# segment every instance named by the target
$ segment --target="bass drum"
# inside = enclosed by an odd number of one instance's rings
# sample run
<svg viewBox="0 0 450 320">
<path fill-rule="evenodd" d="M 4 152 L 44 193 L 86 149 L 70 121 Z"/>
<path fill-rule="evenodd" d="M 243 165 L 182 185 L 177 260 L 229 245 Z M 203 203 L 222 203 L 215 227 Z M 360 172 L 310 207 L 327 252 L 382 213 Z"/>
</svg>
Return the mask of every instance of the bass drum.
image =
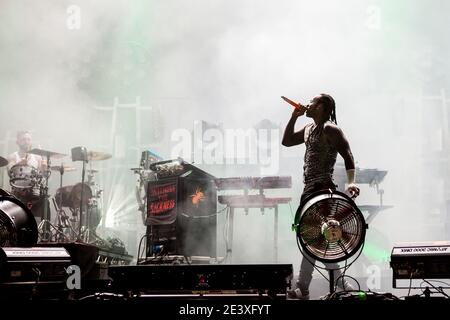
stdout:
<svg viewBox="0 0 450 320">
<path fill-rule="evenodd" d="M 90 187 L 86 183 L 82 184 L 83 183 L 77 183 L 79 184 L 67 186 L 57 189 L 55 196 L 55 200 L 59 207 L 67 207 L 75 209 L 80 207 L 81 200 L 81 196 L 83 196 L 83 202 L 83 206 L 87 206 L 89 202 L 92 197 L 92 191 Z M 81 194 L 83 190 L 83 195 Z"/>
<path fill-rule="evenodd" d="M 38 239 L 38 230 L 36 221 L 30 209 L 18 199 L 14 197 L 4 190 L 0 189 L 0 247 L 17 246 L 32 246 L 36 244 Z"/>
</svg>

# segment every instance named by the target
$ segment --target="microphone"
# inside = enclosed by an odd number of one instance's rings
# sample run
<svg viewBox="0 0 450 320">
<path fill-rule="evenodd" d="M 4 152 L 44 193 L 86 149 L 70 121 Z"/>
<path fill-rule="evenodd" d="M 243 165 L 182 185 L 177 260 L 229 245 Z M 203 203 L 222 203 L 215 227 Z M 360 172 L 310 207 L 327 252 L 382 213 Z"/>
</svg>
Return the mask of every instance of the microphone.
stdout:
<svg viewBox="0 0 450 320">
<path fill-rule="evenodd" d="M 297 103 L 284 96 L 281 96 L 282 99 L 291 105 L 295 108 L 299 110 L 303 108 L 303 109 L 307 109 L 307 108 L 299 103 Z"/>
</svg>

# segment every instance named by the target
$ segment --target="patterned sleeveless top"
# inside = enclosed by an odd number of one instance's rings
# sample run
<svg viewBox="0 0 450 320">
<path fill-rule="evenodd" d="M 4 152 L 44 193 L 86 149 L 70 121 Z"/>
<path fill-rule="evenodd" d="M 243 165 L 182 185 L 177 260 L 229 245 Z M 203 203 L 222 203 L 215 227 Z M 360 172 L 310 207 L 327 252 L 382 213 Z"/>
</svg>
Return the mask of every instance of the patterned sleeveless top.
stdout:
<svg viewBox="0 0 450 320">
<path fill-rule="evenodd" d="M 333 176 L 334 166 L 336 162 L 337 154 L 335 147 L 326 142 L 322 134 L 323 130 L 324 124 L 316 126 L 313 122 L 305 127 L 304 142 L 305 140 L 306 150 L 304 158 L 304 185 L 318 182 L 321 183 L 331 181 L 333 181 Z"/>
</svg>

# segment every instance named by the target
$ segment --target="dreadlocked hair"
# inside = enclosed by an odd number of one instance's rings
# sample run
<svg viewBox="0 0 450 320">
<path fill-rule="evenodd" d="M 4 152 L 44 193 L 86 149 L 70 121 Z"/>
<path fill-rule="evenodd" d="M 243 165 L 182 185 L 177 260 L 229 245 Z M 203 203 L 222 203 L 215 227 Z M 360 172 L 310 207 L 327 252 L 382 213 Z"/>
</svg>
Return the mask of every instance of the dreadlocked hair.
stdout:
<svg viewBox="0 0 450 320">
<path fill-rule="evenodd" d="M 329 95 L 324 93 L 321 93 L 319 100 L 319 101 L 325 105 L 330 112 L 330 120 L 334 122 L 337 126 L 336 111 L 335 102 L 333 98 Z"/>
</svg>

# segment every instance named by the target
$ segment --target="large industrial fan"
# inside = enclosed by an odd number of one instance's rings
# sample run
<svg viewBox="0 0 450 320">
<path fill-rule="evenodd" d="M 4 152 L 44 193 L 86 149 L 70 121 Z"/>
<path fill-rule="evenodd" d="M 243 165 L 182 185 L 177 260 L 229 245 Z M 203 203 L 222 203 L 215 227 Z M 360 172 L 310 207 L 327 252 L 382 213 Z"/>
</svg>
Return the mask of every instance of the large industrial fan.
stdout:
<svg viewBox="0 0 450 320">
<path fill-rule="evenodd" d="M 342 262 L 358 254 L 351 262 L 346 264 L 349 266 L 354 262 L 362 251 L 367 225 L 361 212 L 352 199 L 345 194 L 334 190 L 328 189 L 316 192 L 312 194 L 303 201 L 297 211 L 293 227 L 296 232 L 299 248 L 306 259 L 312 259 L 320 261 L 325 264 Z M 333 270 L 328 269 L 330 277 L 330 293 L 334 292 L 334 274 Z"/>
<path fill-rule="evenodd" d="M 28 246 L 32 246 L 37 243 L 38 237 L 38 230 L 35 218 L 30 210 L 21 201 L 2 190 L 0 190 L 0 247 L 21 246 L 27 247 Z"/>
</svg>

